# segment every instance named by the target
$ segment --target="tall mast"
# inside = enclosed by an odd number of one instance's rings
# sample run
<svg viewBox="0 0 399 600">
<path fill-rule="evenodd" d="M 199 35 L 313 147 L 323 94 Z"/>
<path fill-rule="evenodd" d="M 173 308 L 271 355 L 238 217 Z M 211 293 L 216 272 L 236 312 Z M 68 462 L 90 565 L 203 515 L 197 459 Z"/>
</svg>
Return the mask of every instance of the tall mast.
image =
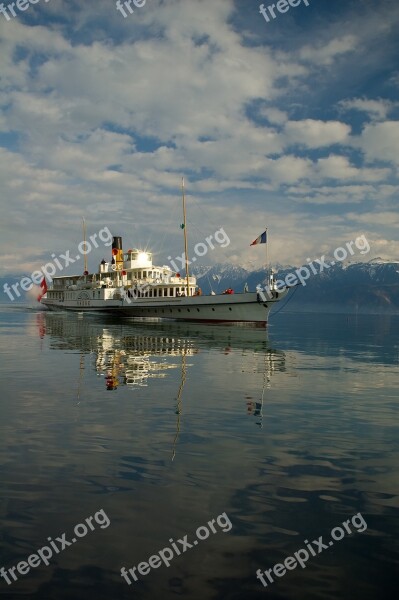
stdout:
<svg viewBox="0 0 399 600">
<path fill-rule="evenodd" d="M 87 255 L 86 248 L 87 250 L 86 237 L 86 226 L 85 219 L 83 216 L 82 220 L 83 236 L 84 245 L 85 249 L 84 260 L 84 274 L 85 272 L 85 275 L 88 270 L 87 259 Z"/>
<path fill-rule="evenodd" d="M 266 242 L 265 246 L 266 262 L 267 283 L 267 288 L 269 288 L 270 284 L 270 269 L 268 255 L 268 242 L 267 227 L 265 228 L 266 234 Z"/>
<path fill-rule="evenodd" d="M 186 279 L 187 296 L 190 296 L 189 289 L 189 281 L 188 258 L 188 245 L 187 241 L 186 220 L 186 211 L 185 194 L 184 177 L 182 177 L 182 191 L 183 213 L 183 228 L 184 234 L 185 256 Z"/>
</svg>

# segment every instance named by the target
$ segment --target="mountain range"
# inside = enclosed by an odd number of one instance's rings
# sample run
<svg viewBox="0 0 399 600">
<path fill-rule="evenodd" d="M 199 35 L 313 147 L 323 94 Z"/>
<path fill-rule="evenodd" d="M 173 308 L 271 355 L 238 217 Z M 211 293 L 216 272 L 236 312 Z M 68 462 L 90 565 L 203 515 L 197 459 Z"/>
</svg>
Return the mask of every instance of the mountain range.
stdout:
<svg viewBox="0 0 399 600">
<path fill-rule="evenodd" d="M 311 274 L 305 285 L 299 285 L 293 288 L 284 302 L 289 303 L 290 310 L 303 311 L 312 310 L 338 312 L 364 312 L 368 313 L 379 312 L 399 313 L 399 261 L 386 261 L 378 257 L 367 262 L 347 264 L 338 263 L 318 274 Z M 204 293 L 208 293 L 212 290 L 218 293 L 222 292 L 227 288 L 231 288 L 237 292 L 242 292 L 246 283 L 251 291 L 259 285 L 265 287 L 267 280 L 267 276 L 264 270 L 248 271 L 243 268 L 226 264 L 217 264 L 207 268 L 201 267 L 190 271 L 197 276 L 198 283 Z M 290 273 L 294 273 L 298 267 L 277 265 L 273 268 L 276 272 L 275 279 L 283 280 Z"/>
<path fill-rule="evenodd" d="M 377 313 L 384 312 L 399 314 L 399 261 L 387 261 L 380 258 L 375 258 L 367 262 L 347 264 L 338 263 L 318 274 L 311 274 L 305 285 L 296 285 L 282 303 L 287 304 L 287 310 L 304 311 Z M 203 293 L 207 294 L 211 292 L 220 293 L 230 287 L 236 292 L 242 292 L 246 284 L 251 292 L 258 286 L 264 287 L 268 279 L 265 270 L 250 271 L 243 268 L 225 263 L 219 263 L 211 266 L 197 266 L 190 269 L 190 274 L 195 275 Z M 284 280 L 287 274 L 295 272 L 298 267 L 283 265 L 274 265 L 276 279 Z M 4 278 L 0 279 L 0 303 L 10 303 L 10 298 L 3 292 L 3 287 L 6 282 L 10 285 L 20 280 L 16 277 Z M 22 296 L 14 301 L 32 303 L 31 299 Z"/>
</svg>

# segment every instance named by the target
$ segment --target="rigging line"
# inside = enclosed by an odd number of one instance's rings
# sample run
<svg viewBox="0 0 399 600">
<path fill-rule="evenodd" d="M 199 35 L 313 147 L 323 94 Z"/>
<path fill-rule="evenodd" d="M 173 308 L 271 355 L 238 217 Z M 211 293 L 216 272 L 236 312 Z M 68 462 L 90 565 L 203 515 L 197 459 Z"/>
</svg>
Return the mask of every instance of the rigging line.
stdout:
<svg viewBox="0 0 399 600">
<path fill-rule="evenodd" d="M 194 196 L 193 196 L 189 198 L 191 204 L 191 202 L 192 202 L 196 204 L 199 209 L 200 210 L 201 210 L 209 222 L 215 227 L 215 225 L 213 221 L 210 217 L 208 213 L 206 213 L 201 204 L 196 200 Z M 219 229 L 221 227 L 217 226 L 216 225 L 215 231 Z"/>
<path fill-rule="evenodd" d="M 212 293 L 213 292 L 214 292 L 212 285 L 212 283 L 208 273 L 210 272 L 208 272 L 207 271 L 206 276 L 208 280 L 208 283 Z"/>
<path fill-rule="evenodd" d="M 208 281 L 209 286 L 211 290 L 211 292 L 215 291 L 213 289 L 211 280 L 209 276 L 209 271 L 207 271 L 207 273 L 202 277 L 206 277 Z"/>
<path fill-rule="evenodd" d="M 198 231 L 203 237 L 203 239 L 206 239 L 206 237 L 203 233 L 195 223 L 191 223 L 191 221 L 187 221 L 189 222 L 191 227 Z M 211 280 L 209 276 L 209 271 L 206 272 L 205 276 L 208 282 L 210 288 L 212 292 L 214 291 L 213 288 Z"/>
<path fill-rule="evenodd" d="M 265 390 L 268 382 L 266 373 L 267 371 L 267 358 L 268 358 L 266 353 L 264 353 L 264 359 L 263 380 L 263 384 L 261 398 L 261 403 L 259 419 L 260 417 L 260 422 L 259 424 L 260 428 L 263 428 L 263 421 L 262 423 L 263 415 L 263 407 Z"/>
<path fill-rule="evenodd" d="M 176 455 L 176 450 L 177 442 L 179 437 L 181 426 L 182 402 L 182 394 L 184 386 L 186 382 L 187 372 L 186 356 L 187 352 L 187 348 L 183 348 L 182 354 L 181 375 L 181 379 L 177 397 L 176 412 L 177 416 L 176 431 L 174 439 L 172 445 L 172 462 Z"/>
<path fill-rule="evenodd" d="M 192 222 L 188 219 L 188 223 L 190 224 L 190 229 L 193 228 L 201 235 L 201 239 L 206 240 L 207 238 L 208 237 L 213 238 L 213 235 L 207 236 L 206 235 L 196 224 Z M 219 249 L 222 248 L 223 250 L 228 247 L 223 248 L 216 243 L 214 244 L 213 244 L 215 249 Z M 210 249 L 212 249 L 211 247 L 210 245 Z"/>
<path fill-rule="evenodd" d="M 190 229 L 192 229 L 197 230 L 197 231 L 200 235 L 202 239 L 206 239 L 206 236 L 201 230 L 196 223 L 193 222 L 189 219 L 187 219 L 188 224 L 190 225 Z"/>
<path fill-rule="evenodd" d="M 81 404 L 80 403 L 81 386 L 83 374 L 85 367 L 85 362 L 84 351 L 81 351 L 80 356 L 79 371 L 79 375 L 77 391 L 77 404 Z"/>
<path fill-rule="evenodd" d="M 172 223 L 174 220 L 177 221 L 177 212 L 180 205 L 180 199 L 176 199 L 174 208 L 171 212 L 171 217 L 164 230 L 163 238 L 159 241 L 154 249 L 154 254 L 159 254 L 163 253 L 165 245 L 165 240 L 167 235 L 170 234 L 171 230 Z M 160 224 L 164 224 L 163 220 Z"/>
<path fill-rule="evenodd" d="M 175 204 L 174 209 L 171 213 L 171 217 L 167 226 L 165 229 L 165 232 L 163 238 L 161 242 L 161 250 L 163 250 L 163 247 L 167 233 L 170 232 L 171 227 L 174 220 L 178 221 L 177 220 L 177 212 L 179 208 L 180 210 L 180 198 L 176 198 L 175 200 Z"/>
<path fill-rule="evenodd" d="M 274 316 L 280 312 L 291 300 L 294 296 L 298 289 L 298 285 L 293 292 L 287 299 L 287 300 L 277 311 L 273 313 L 269 316 L 269 321 L 273 315 Z"/>
<path fill-rule="evenodd" d="M 189 225 L 190 223 L 190 227 L 195 227 L 201 235 L 203 239 L 206 239 L 207 235 L 194 223 L 189 219 L 188 220 Z M 222 229 L 220 227 L 216 227 L 215 230 L 216 231 L 218 231 L 218 229 Z M 208 234 L 209 236 L 209 231 Z"/>
</svg>

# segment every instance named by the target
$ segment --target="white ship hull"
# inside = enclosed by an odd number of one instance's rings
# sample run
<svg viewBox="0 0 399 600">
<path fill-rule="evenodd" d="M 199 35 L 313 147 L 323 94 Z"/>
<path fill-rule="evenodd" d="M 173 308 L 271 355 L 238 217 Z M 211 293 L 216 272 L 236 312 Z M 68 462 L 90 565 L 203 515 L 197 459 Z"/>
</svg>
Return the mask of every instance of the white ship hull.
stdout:
<svg viewBox="0 0 399 600">
<path fill-rule="evenodd" d="M 62 310 L 85 312 L 103 312 L 128 317 L 151 319 L 169 319 L 183 321 L 226 323 L 254 323 L 262 325 L 266 325 L 271 307 L 286 295 L 287 290 L 277 293 L 273 291 L 273 299 L 264 301 L 256 292 L 235 294 L 167 298 L 141 298 L 129 300 L 123 299 L 112 299 L 108 300 L 89 298 L 89 293 L 76 293 L 76 299 L 67 300 L 59 299 L 50 300 L 45 297 L 40 301 L 49 309 L 57 311 Z"/>
</svg>

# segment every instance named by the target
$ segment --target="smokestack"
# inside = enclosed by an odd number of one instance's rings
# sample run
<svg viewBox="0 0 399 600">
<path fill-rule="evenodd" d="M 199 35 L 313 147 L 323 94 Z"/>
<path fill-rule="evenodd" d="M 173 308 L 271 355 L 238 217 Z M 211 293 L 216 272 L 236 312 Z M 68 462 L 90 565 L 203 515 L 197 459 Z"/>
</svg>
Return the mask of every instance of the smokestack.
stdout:
<svg viewBox="0 0 399 600">
<path fill-rule="evenodd" d="M 122 241 L 122 237 L 112 237 L 112 264 L 115 265 L 115 270 L 119 271 L 123 271 L 123 258 Z"/>
</svg>

